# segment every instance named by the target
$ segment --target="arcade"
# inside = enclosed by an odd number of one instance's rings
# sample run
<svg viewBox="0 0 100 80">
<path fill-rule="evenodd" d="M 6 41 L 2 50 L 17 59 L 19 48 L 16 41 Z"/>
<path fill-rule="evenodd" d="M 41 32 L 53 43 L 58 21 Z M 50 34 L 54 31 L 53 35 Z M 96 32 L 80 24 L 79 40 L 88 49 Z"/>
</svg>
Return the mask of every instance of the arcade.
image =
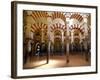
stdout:
<svg viewBox="0 0 100 80">
<path fill-rule="evenodd" d="M 57 61 L 53 63 L 55 63 L 58 61 L 58 66 L 56 63 L 54 67 L 71 66 L 87 66 L 91 64 L 90 60 L 91 56 L 91 14 L 87 13 L 65 12 L 47 11 L 34 11 L 24 10 L 23 13 L 23 51 L 23 62 L 24 68 L 36 68 L 44 66 L 48 68 L 48 64 L 50 68 L 50 63 L 51 65 L 53 64 L 52 60 L 55 61 L 53 60 Z M 77 60 L 76 61 L 76 62 L 73 61 Z"/>
</svg>

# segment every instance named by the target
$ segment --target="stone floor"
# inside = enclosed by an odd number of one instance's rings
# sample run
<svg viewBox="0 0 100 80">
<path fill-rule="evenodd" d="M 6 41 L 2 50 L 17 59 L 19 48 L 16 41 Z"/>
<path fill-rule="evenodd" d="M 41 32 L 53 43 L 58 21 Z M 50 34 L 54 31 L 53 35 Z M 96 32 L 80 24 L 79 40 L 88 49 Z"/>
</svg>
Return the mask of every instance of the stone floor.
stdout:
<svg viewBox="0 0 100 80">
<path fill-rule="evenodd" d="M 31 62 L 28 60 L 26 64 L 22 65 L 25 66 L 22 68 L 26 69 L 39 68 L 52 68 L 65 67 L 69 67 L 82 66 L 90 66 L 91 65 L 91 61 L 89 57 L 87 58 L 89 59 L 87 62 L 85 55 L 83 54 L 70 54 L 69 57 L 69 63 L 66 63 L 66 56 L 65 55 L 61 56 L 50 56 L 49 62 L 47 65 L 46 61 L 46 57 L 36 57 L 32 58 Z"/>
</svg>

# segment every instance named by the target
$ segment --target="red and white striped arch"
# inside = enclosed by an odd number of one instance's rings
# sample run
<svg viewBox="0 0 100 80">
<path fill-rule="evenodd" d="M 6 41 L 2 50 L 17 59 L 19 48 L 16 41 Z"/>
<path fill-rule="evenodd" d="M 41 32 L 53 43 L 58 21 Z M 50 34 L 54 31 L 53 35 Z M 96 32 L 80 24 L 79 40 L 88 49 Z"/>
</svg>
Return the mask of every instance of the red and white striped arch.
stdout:
<svg viewBox="0 0 100 80">
<path fill-rule="evenodd" d="M 66 21 L 66 18 L 64 14 L 60 12 L 53 12 L 51 17 L 53 20 L 57 18 L 59 18 L 63 20 L 64 21 Z"/>
<path fill-rule="evenodd" d="M 84 27 L 83 27 L 78 24 L 74 24 L 73 26 L 72 24 L 69 28 L 71 32 L 73 30 L 76 29 L 78 30 L 83 34 L 85 30 L 84 31 Z"/>
<path fill-rule="evenodd" d="M 83 18 L 79 13 L 75 13 L 71 15 L 70 18 L 71 19 L 77 19 L 80 23 L 83 19 Z"/>
<path fill-rule="evenodd" d="M 31 27 L 31 31 L 34 32 L 39 30 L 44 29 L 46 30 L 47 28 L 47 24 L 41 23 L 34 23 Z"/>
<path fill-rule="evenodd" d="M 61 24 L 62 23 L 55 23 L 57 24 L 52 24 L 54 25 L 50 26 L 52 32 L 53 31 L 58 29 L 62 30 L 65 30 L 66 28 L 66 26 Z"/>
<path fill-rule="evenodd" d="M 33 11 L 31 15 L 35 21 L 38 17 L 39 18 L 46 17 L 44 18 L 48 17 L 48 13 L 45 11 Z"/>
</svg>

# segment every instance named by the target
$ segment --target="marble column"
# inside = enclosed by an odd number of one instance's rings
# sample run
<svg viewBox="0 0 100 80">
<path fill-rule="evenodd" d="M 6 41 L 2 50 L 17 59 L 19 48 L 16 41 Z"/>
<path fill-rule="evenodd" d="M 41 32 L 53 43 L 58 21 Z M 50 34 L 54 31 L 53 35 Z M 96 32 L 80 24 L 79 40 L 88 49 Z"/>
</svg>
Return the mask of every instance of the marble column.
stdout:
<svg viewBox="0 0 100 80">
<path fill-rule="evenodd" d="M 62 53 L 60 54 L 63 54 L 64 50 L 64 31 L 61 32 L 62 36 Z"/>
<path fill-rule="evenodd" d="M 86 15 L 84 15 L 83 19 L 84 17 L 84 23 L 85 35 L 84 33 L 85 39 L 84 45 L 85 49 L 85 58 L 88 62 L 88 36 L 89 38 L 88 33 L 88 16 Z"/>
<path fill-rule="evenodd" d="M 66 29 L 66 63 L 69 63 L 69 17 L 67 17 L 66 20 L 66 25 L 65 23 Z"/>
<path fill-rule="evenodd" d="M 74 37 L 74 33 L 73 35 L 74 31 L 72 29 L 71 34 L 71 49 L 73 52 L 73 47 Z"/>
<path fill-rule="evenodd" d="M 85 35 L 84 33 L 85 39 L 85 48 L 87 51 L 87 43 L 88 31 L 87 19 L 87 15 L 84 15 L 84 23 Z"/>
<path fill-rule="evenodd" d="M 50 51 L 51 53 L 50 49 L 51 43 L 50 39 L 50 35 L 48 35 L 48 49 L 47 60 L 47 64 L 49 63 L 50 55 Z M 49 33 L 48 32 L 48 34 L 49 34 Z"/>
<path fill-rule="evenodd" d="M 47 59 L 47 65 L 49 62 L 50 56 L 51 50 L 50 52 L 51 42 L 51 38 L 50 34 L 51 36 L 50 31 L 50 27 L 52 23 L 52 21 L 51 17 L 49 17 L 47 18 L 48 26 L 47 30 L 48 42 L 48 46 Z"/>
<path fill-rule="evenodd" d="M 82 49 L 83 51 L 82 46 L 82 34 L 80 32 L 79 36 L 80 40 L 80 50 L 82 54 Z"/>
</svg>

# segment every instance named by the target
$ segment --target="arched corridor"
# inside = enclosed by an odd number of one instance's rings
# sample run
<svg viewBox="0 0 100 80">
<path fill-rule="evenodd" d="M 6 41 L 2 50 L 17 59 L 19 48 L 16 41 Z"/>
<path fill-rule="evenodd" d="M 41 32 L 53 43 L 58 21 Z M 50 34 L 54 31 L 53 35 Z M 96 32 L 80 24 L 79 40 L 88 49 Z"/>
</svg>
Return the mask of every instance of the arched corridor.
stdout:
<svg viewBox="0 0 100 80">
<path fill-rule="evenodd" d="M 24 22 L 23 30 L 24 28 L 23 36 L 24 34 L 23 45 L 23 64 L 23 68 L 26 69 L 30 68 L 34 68 L 57 67 L 83 66 L 87 66 L 91 65 L 90 58 L 91 60 L 91 51 L 90 53 L 91 45 L 91 25 L 90 21 L 91 17 L 91 14 L 87 13 L 66 12 L 62 12 L 38 11 L 33 11 L 23 10 Z M 54 65 L 53 63 L 54 61 Z"/>
</svg>

